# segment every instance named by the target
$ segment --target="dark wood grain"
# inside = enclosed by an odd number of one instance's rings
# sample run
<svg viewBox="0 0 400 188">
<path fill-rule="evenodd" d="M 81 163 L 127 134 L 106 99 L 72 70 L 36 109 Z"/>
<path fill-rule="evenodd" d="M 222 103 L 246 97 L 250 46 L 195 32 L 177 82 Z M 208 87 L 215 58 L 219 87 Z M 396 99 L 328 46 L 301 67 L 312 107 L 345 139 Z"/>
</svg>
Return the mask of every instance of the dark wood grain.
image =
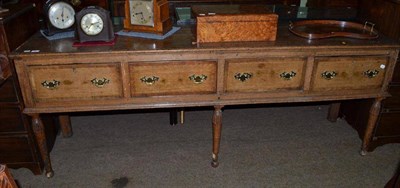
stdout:
<svg viewBox="0 0 400 188">
<path fill-rule="evenodd" d="M 14 68 L 12 62 L 7 56 L 16 48 L 24 42 L 37 31 L 38 27 L 37 19 L 34 13 L 34 6 L 31 4 L 18 4 L 4 7 L 9 9 L 9 11 L 1 15 L 0 26 L 0 40 L 1 38 L 0 52 L 3 60 L 6 62 L 9 69 L 10 76 L 0 84 L 0 162 L 6 164 L 11 168 L 20 168 L 22 167 L 30 169 L 34 174 L 38 174 L 42 173 L 43 165 L 42 159 L 38 156 L 39 151 L 36 144 L 30 124 L 30 120 L 28 116 L 22 113 L 23 105 L 22 98 Z M 52 117 L 43 119 L 49 127 L 46 128 L 48 145 L 50 150 L 53 144 L 57 130 L 54 126 L 55 124 Z"/>
<path fill-rule="evenodd" d="M 310 7 L 326 7 L 324 8 L 331 7 L 355 7 L 359 6 L 359 0 L 308 0 L 307 2 L 307 6 Z"/>
<path fill-rule="evenodd" d="M 398 126 L 400 121 L 400 94 L 399 90 L 400 84 L 400 73 L 399 58 L 395 69 L 394 74 L 389 87 L 389 92 L 393 96 L 382 101 L 383 106 L 381 111 L 379 114 L 376 128 L 373 133 L 373 138 L 367 151 L 372 151 L 377 147 L 389 143 L 400 143 L 400 127 Z M 368 21 L 374 23 L 379 32 L 392 38 L 393 41 L 400 41 L 400 1 L 396 0 L 361 0 L 358 13 L 359 20 L 364 21 Z M 367 124 L 368 112 L 366 108 L 374 102 L 371 100 L 367 100 L 365 101 L 348 101 L 342 104 L 341 109 L 341 113 L 353 128 L 354 127 L 358 132 L 362 140 L 365 130 L 366 132 Z"/>
</svg>

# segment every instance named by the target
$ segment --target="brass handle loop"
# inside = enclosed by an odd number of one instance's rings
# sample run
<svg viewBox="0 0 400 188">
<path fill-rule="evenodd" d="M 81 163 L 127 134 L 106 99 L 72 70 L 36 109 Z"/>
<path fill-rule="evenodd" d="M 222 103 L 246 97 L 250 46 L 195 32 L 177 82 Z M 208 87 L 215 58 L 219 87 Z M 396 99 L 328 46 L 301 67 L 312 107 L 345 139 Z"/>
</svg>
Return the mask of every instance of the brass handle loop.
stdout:
<svg viewBox="0 0 400 188">
<path fill-rule="evenodd" d="M 97 87 L 100 88 L 104 87 L 106 84 L 110 83 L 110 80 L 105 78 L 101 79 L 100 79 L 95 78 L 91 80 L 91 83 Z"/>
<path fill-rule="evenodd" d="M 334 71 L 326 71 L 321 74 L 321 75 L 324 79 L 329 80 L 334 79 L 332 78 L 336 77 L 337 73 Z"/>
<path fill-rule="evenodd" d="M 145 76 L 139 79 L 141 80 L 141 81 L 147 85 L 152 85 L 157 81 L 159 80 L 159 77 L 153 76 L 149 77 Z"/>
<path fill-rule="evenodd" d="M 363 75 L 369 78 L 373 78 L 377 76 L 379 72 L 378 70 L 368 70 L 364 72 L 363 71 Z"/>
<path fill-rule="evenodd" d="M 189 79 L 192 81 L 196 84 L 200 84 L 204 82 L 207 78 L 207 76 L 203 74 L 199 75 L 194 75 L 194 74 L 190 76 L 189 75 Z"/>
<path fill-rule="evenodd" d="M 244 82 L 251 78 L 253 75 L 252 73 L 236 73 L 234 76 L 234 78 L 242 82 Z"/>
<path fill-rule="evenodd" d="M 373 33 L 375 24 L 371 22 L 366 21 L 364 24 L 364 30 L 367 30 L 368 29 L 368 25 L 370 25 L 370 30 L 369 31 L 371 35 Z"/>
<path fill-rule="evenodd" d="M 56 80 L 50 81 L 45 80 L 45 82 L 44 80 L 41 84 L 44 88 L 49 89 L 51 90 L 56 89 L 58 88 L 61 82 Z"/>
<path fill-rule="evenodd" d="M 296 72 L 292 71 L 288 72 L 284 72 L 280 74 L 280 77 L 284 80 L 290 80 L 294 77 L 296 76 Z"/>
</svg>

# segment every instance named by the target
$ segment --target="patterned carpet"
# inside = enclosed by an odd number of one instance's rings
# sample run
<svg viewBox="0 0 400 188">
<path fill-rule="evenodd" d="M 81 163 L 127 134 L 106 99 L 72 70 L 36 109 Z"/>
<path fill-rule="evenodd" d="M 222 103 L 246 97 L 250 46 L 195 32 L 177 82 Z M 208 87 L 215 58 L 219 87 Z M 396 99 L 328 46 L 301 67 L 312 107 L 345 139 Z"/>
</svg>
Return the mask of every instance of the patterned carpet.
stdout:
<svg viewBox="0 0 400 188">
<path fill-rule="evenodd" d="M 58 137 L 51 156 L 55 176 L 49 180 L 44 176 L 35 176 L 27 169 L 12 169 L 11 172 L 22 188 L 61 187 L 187 187 L 296 187 L 368 188 L 383 187 L 393 174 L 400 160 L 400 144 L 390 144 L 380 147 L 365 156 L 359 156 L 361 142 L 356 132 L 343 120 L 333 123 L 326 120 L 328 105 L 280 106 L 269 107 L 265 106 L 251 107 L 232 107 L 224 109 L 222 136 L 220 152 L 220 166 L 214 169 L 210 166 L 212 142 L 211 121 L 213 112 L 211 108 L 189 109 L 185 114 L 185 125 L 169 126 L 169 112 L 164 110 L 155 111 L 120 113 L 101 115 L 96 114 L 72 116 L 73 136 L 69 138 Z"/>
</svg>

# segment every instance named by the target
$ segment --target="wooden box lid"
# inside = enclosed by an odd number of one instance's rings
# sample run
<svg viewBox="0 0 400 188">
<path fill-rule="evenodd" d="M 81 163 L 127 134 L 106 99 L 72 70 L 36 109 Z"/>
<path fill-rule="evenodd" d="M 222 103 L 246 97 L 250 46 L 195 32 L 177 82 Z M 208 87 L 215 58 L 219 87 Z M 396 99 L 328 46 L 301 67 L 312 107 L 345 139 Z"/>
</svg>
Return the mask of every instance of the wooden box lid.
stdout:
<svg viewBox="0 0 400 188">
<path fill-rule="evenodd" d="M 272 41 L 276 40 L 278 15 L 273 13 L 267 6 L 263 5 L 196 5 L 192 7 L 193 14 L 196 16 L 197 23 L 196 30 L 196 43 L 215 42 L 228 42 L 251 41 Z"/>
<path fill-rule="evenodd" d="M 236 5 L 233 4 L 229 5 L 193 5 L 192 8 L 193 15 L 197 16 L 214 15 L 237 15 L 256 14 L 273 14 L 273 11 L 270 6 L 254 4 L 248 5 Z"/>
</svg>

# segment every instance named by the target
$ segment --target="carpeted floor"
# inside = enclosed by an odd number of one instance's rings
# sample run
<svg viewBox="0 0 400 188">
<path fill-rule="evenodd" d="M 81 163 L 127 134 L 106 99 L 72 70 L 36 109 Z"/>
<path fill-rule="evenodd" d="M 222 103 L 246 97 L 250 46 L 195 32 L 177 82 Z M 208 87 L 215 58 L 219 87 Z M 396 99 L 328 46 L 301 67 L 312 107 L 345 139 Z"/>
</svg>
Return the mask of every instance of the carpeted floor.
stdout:
<svg viewBox="0 0 400 188">
<path fill-rule="evenodd" d="M 220 166 L 214 169 L 210 166 L 212 145 L 211 130 L 212 109 L 190 110 L 186 112 L 185 125 L 169 126 L 169 115 L 167 111 L 97 115 L 72 116 L 72 123 L 74 135 L 70 138 L 58 137 L 51 156 L 55 176 L 49 180 L 44 176 L 35 176 L 27 169 L 12 169 L 11 172 L 22 188 L 47 188 L 72 187 L 76 188 L 93 187 L 215 187 L 274 187 L 361 188 L 382 188 L 393 174 L 400 161 L 400 144 L 390 144 L 380 147 L 365 156 L 358 155 L 361 143 L 356 132 L 343 120 L 333 123 L 326 120 L 328 106 L 324 105 L 277 107 L 258 106 L 251 108 L 226 108 L 223 113 L 223 125 L 220 155 Z"/>
</svg>

